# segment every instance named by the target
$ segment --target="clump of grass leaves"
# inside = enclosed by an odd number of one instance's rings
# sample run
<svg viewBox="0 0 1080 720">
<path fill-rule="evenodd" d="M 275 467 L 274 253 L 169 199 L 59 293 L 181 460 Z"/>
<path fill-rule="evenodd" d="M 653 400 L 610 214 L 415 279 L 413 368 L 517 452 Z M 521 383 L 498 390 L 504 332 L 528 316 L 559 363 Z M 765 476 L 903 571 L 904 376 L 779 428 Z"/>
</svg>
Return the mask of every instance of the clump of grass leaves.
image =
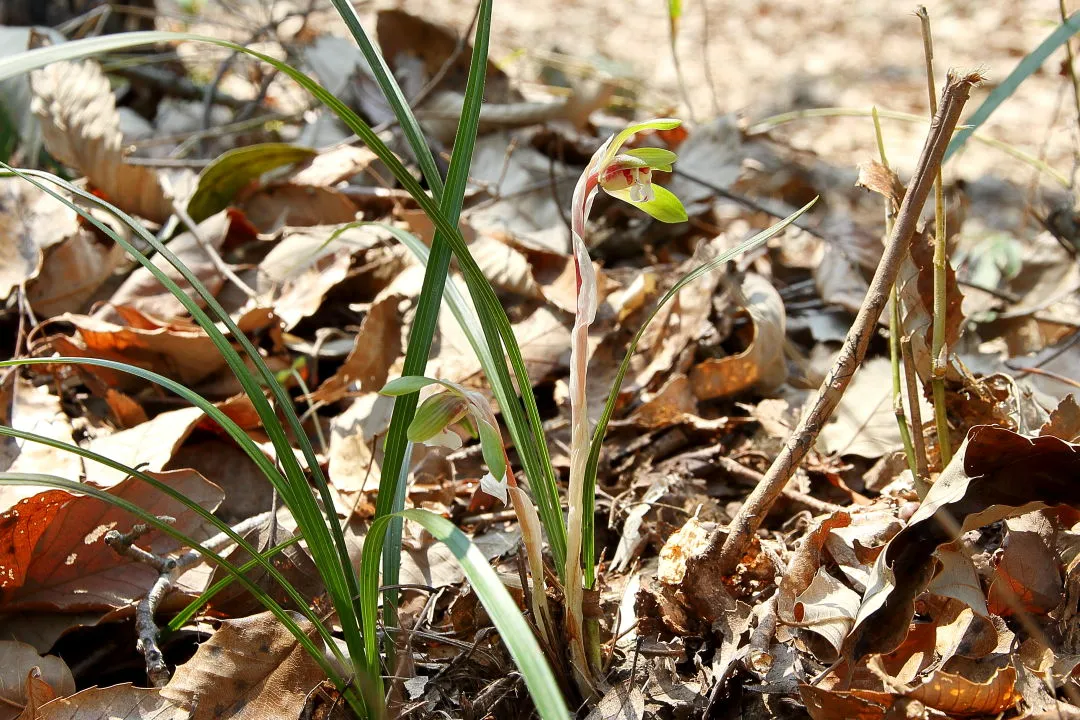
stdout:
<svg viewBox="0 0 1080 720">
<path fill-rule="evenodd" d="M 526 620 L 486 559 L 464 534 L 446 519 L 425 511 L 403 509 L 410 444 L 407 432 L 417 409 L 418 391 L 397 396 L 385 445 L 375 520 L 367 534 L 359 575 L 353 568 L 324 474 L 287 392 L 225 310 L 182 262 L 140 223 L 111 204 L 51 174 L 2 166 L 6 175 L 17 175 L 64 203 L 120 245 L 171 291 L 208 335 L 251 400 L 274 447 L 281 467 L 276 467 L 238 425 L 206 399 L 181 384 L 146 369 L 104 359 L 52 357 L 0 361 L 0 367 L 40 364 L 86 364 L 133 374 L 183 398 L 216 422 L 258 466 L 294 517 L 324 583 L 344 639 L 343 649 L 320 617 L 269 560 L 289 543 L 259 552 L 218 518 L 150 475 L 80 447 L 3 426 L 1 434 L 66 450 L 136 477 L 187 506 L 251 554 L 252 560 L 239 568 L 140 507 L 71 479 L 35 474 L 0 474 L 0 483 L 53 487 L 107 501 L 194 549 L 223 568 L 274 614 L 320 665 L 359 718 L 386 717 L 382 668 L 390 649 L 378 645 L 380 574 L 385 587 L 398 584 L 403 520 L 417 522 L 453 551 L 521 672 L 540 716 L 546 720 L 570 716 L 557 682 Z M 424 374 L 441 303 L 445 298 L 481 362 L 517 451 L 543 526 L 553 566 L 562 573 L 568 541 L 556 481 L 522 352 L 492 287 L 472 259 L 458 226 L 483 98 L 493 0 L 480 2 L 465 100 L 445 181 L 401 90 L 347 0 L 332 0 L 367 60 L 408 141 L 429 190 L 425 191 L 402 162 L 350 108 L 299 70 L 265 54 L 221 40 L 182 33 L 142 32 L 85 39 L 29 51 L 0 60 L 0 81 L 58 61 L 161 42 L 189 41 L 207 43 L 250 55 L 290 77 L 342 120 L 386 165 L 437 228 L 430 248 L 399 228 L 391 231 L 426 263 L 426 270 L 406 351 L 403 376 Z M 130 242 L 86 209 L 106 210 L 130 228 L 139 240 L 168 261 L 199 295 L 200 304 Z M 657 309 L 687 283 L 735 255 L 767 240 L 806 209 L 684 277 L 663 298 Z M 594 436 L 588 461 L 593 483 L 600 444 L 639 332 L 628 350 Z M 246 571 L 259 565 L 280 585 L 299 610 L 299 616 L 287 610 L 245 576 Z M 591 498 L 586 497 L 584 552 L 587 583 L 594 582 Z M 169 624 L 176 629 L 229 580 L 218 583 Z M 472 305 L 447 278 L 451 257 L 457 258 Z M 396 590 L 384 591 L 384 623 L 393 623 Z M 300 446 L 304 465 L 294 456 L 291 441 Z"/>
</svg>

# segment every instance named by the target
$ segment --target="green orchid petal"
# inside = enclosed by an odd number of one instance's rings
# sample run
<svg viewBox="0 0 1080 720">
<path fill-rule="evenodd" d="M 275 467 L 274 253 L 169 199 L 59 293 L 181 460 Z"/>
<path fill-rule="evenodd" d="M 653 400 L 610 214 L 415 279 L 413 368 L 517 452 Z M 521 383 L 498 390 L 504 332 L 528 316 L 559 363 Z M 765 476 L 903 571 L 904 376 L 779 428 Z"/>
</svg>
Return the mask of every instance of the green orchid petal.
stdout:
<svg viewBox="0 0 1080 720">
<path fill-rule="evenodd" d="M 438 435 L 451 425 L 462 419 L 468 411 L 469 407 L 468 400 L 451 393 L 447 392 L 433 395 L 425 400 L 416 411 L 414 418 L 407 430 L 407 438 L 414 443 L 419 443 L 427 441 Z"/>
<path fill-rule="evenodd" d="M 501 481 L 505 478 L 507 471 L 501 433 L 488 422 L 483 420 L 478 420 L 477 422 L 481 444 L 482 454 L 490 472 L 495 479 Z"/>
<path fill-rule="evenodd" d="M 634 134 L 646 130 L 669 130 L 681 125 L 681 120 L 670 118 L 661 118 L 629 126 L 612 138 L 598 166 L 600 168 L 606 167 L 618 153 L 623 144 Z"/>
<path fill-rule="evenodd" d="M 651 200 L 642 202 L 632 200 L 630 196 L 630 189 L 608 191 L 610 195 L 618 198 L 640 209 L 659 221 L 667 223 L 685 222 L 688 218 L 685 208 L 677 197 L 665 188 L 654 184 L 651 189 L 655 197 Z"/>
<path fill-rule="evenodd" d="M 390 381 L 378 392 L 386 396 L 397 396 L 406 395 L 417 391 L 429 385 L 434 384 L 439 381 L 421 376 L 403 376 Z"/>
<path fill-rule="evenodd" d="M 656 170 L 660 170 L 668 172 L 672 172 L 672 164 L 676 161 L 677 157 L 676 153 L 665 149 L 648 147 L 650 148 L 639 148 L 629 150 L 622 154 L 630 156 L 642 161 L 649 167 Z"/>
</svg>

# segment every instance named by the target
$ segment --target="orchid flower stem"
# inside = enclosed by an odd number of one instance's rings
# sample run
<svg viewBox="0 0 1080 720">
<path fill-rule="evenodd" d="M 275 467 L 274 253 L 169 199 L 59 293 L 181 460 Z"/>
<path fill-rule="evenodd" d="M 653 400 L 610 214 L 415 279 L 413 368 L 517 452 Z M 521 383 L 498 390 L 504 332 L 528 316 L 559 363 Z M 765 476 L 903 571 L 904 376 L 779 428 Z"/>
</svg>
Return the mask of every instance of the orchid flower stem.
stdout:
<svg viewBox="0 0 1080 720">
<path fill-rule="evenodd" d="M 653 170 L 670 172 L 677 155 L 669 150 L 644 147 L 620 151 L 630 136 L 643 130 L 669 130 L 681 124 L 677 119 L 658 119 L 628 127 L 605 142 L 594 154 L 575 187 L 571 212 L 572 247 L 575 263 L 577 286 L 575 321 L 571 335 L 570 386 L 571 432 L 567 527 L 567 548 L 563 572 L 566 627 L 575 682 L 585 697 L 597 695 L 600 656 L 598 627 L 591 626 L 587 633 L 583 616 L 584 578 L 582 564 L 585 528 L 591 528 L 595 502 L 593 497 L 586 497 L 586 488 L 594 488 L 588 472 L 591 448 L 591 425 L 588 415 L 587 377 L 588 361 L 588 334 L 597 310 L 597 278 L 584 238 L 586 222 L 595 196 L 599 189 L 636 207 L 663 222 L 684 222 L 688 218 L 681 202 L 669 191 L 652 183 Z M 589 538 L 586 556 L 592 558 L 593 539 Z"/>
</svg>

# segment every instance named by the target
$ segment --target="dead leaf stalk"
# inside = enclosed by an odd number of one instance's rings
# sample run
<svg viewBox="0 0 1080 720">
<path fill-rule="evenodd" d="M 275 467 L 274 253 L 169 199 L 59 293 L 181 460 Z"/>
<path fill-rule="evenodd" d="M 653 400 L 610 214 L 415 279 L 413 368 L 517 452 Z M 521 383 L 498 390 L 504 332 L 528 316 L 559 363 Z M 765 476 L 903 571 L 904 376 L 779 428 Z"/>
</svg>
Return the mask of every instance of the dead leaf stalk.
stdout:
<svg viewBox="0 0 1080 720">
<path fill-rule="evenodd" d="M 726 540 L 722 531 L 713 532 L 707 552 L 714 554 L 719 551 L 716 562 L 722 573 L 729 573 L 734 569 L 754 534 L 836 407 L 865 354 L 898 273 L 902 259 L 908 250 L 921 210 L 927 199 L 946 147 L 956 127 L 960 113 L 974 85 L 982 80 L 978 73 L 949 76 L 938 113 L 935 117 L 895 224 L 859 312 L 845 339 L 834 366 L 827 375 L 811 407 L 802 416 L 798 425 L 765 475 L 748 497 L 729 527 Z"/>
<path fill-rule="evenodd" d="M 948 350 L 945 339 L 947 310 L 947 241 L 942 172 L 939 165 L 935 183 L 935 243 L 933 261 L 933 323 L 931 361 L 931 383 L 939 450 L 943 468 L 952 457 L 945 394 L 945 378 L 948 361 Z M 923 40 L 931 117 L 937 115 L 936 86 L 933 70 L 933 44 L 928 13 L 925 6 L 920 5 L 916 12 L 920 20 Z"/>
<path fill-rule="evenodd" d="M 138 523 L 126 534 L 112 529 L 104 536 L 104 542 L 117 553 L 153 567 L 160 573 L 148 592 L 139 602 L 136 609 L 137 648 L 144 656 L 148 678 L 154 687 L 164 687 L 170 679 L 171 675 L 158 642 L 159 630 L 154 619 L 157 610 L 173 588 L 180 574 L 203 559 L 202 553 L 191 549 L 172 557 L 155 554 L 136 545 L 136 541 L 151 530 L 150 526 Z M 273 514 L 265 512 L 242 521 L 233 528 L 236 534 L 243 535 L 267 522 Z M 233 542 L 228 534 L 221 533 L 202 543 L 203 547 L 215 551 Z M 171 522 L 173 518 L 160 518 Z"/>
</svg>

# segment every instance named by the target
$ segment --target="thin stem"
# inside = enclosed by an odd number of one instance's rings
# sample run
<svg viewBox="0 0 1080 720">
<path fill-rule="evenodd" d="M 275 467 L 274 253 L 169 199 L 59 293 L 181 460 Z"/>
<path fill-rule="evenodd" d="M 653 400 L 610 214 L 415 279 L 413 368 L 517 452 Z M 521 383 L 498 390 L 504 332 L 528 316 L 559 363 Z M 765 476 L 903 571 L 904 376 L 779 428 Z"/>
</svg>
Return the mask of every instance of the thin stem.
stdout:
<svg viewBox="0 0 1080 720">
<path fill-rule="evenodd" d="M 571 338 L 571 364 L 570 387 L 571 421 L 570 474 L 568 487 L 567 544 L 564 575 L 564 590 L 566 618 L 574 676 L 583 694 L 591 695 L 590 667 L 586 651 L 582 607 L 584 589 L 581 562 L 585 504 L 583 496 L 589 452 L 590 433 L 587 406 L 586 381 L 588 358 L 588 332 L 595 304 L 595 281 L 587 248 L 584 243 L 585 225 L 592 197 L 598 185 L 595 156 L 575 190 L 571 220 L 577 276 L 577 308 Z"/>
<path fill-rule="evenodd" d="M 946 225 L 942 173 L 939 166 L 935 183 L 935 243 L 933 261 L 933 324 L 931 358 L 931 379 L 936 426 L 942 466 L 947 465 L 952 455 L 946 404 L 945 381 L 948 353 L 945 336 L 947 308 L 947 268 Z M 936 89 L 933 70 L 933 44 L 928 13 L 925 6 L 919 6 L 916 12 L 920 20 L 923 40 L 930 105 L 930 114 L 932 118 L 937 112 Z"/>
<path fill-rule="evenodd" d="M 914 476 L 916 472 L 915 456 L 909 427 L 905 416 L 901 392 L 901 378 L 899 336 L 901 326 L 897 287 L 894 282 L 890 295 L 890 317 L 889 338 L 893 391 L 893 406 L 908 465 Z M 885 149 L 879 116 L 875 106 L 872 111 L 875 133 L 881 164 L 888 170 L 889 165 Z M 895 208 L 891 198 L 885 197 L 885 228 L 886 238 L 891 234 L 895 216 Z"/>
<path fill-rule="evenodd" d="M 910 337 L 905 335 L 900 342 L 908 401 L 913 429 L 912 438 L 915 452 L 916 468 L 914 483 L 916 491 L 920 498 L 924 498 L 929 490 L 929 474 L 921 414 L 919 389 Z"/>
</svg>

